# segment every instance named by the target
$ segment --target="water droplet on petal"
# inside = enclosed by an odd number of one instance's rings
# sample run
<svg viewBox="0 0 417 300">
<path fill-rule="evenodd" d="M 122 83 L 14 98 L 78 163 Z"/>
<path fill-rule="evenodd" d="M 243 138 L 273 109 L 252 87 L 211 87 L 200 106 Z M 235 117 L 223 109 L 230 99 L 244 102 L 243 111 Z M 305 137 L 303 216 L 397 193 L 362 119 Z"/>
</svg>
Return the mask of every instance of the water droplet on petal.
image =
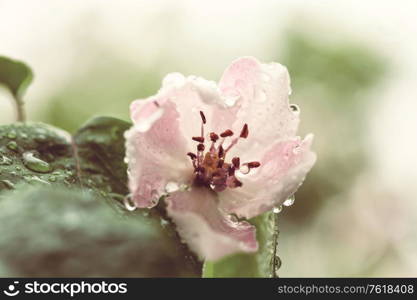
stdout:
<svg viewBox="0 0 417 300">
<path fill-rule="evenodd" d="M 239 172 L 244 175 L 248 174 L 250 171 L 250 169 L 248 165 L 247 164 L 243 164 L 239 169 Z"/>
<path fill-rule="evenodd" d="M 137 208 L 133 202 L 132 195 L 130 194 L 125 197 L 124 198 L 123 203 L 125 207 L 128 211 L 135 211 Z"/>
<path fill-rule="evenodd" d="M 168 182 L 165 187 L 166 192 L 168 193 L 172 193 L 179 190 L 179 188 L 180 188 L 178 184 L 174 182 Z"/>
<path fill-rule="evenodd" d="M 43 173 L 49 173 L 51 170 L 51 166 L 46 162 L 40 159 L 35 157 L 33 152 L 27 152 L 23 153 L 23 162 L 26 167 L 31 170 L 36 172 Z"/>
<path fill-rule="evenodd" d="M 156 205 L 158 203 L 160 195 L 157 190 L 155 190 L 155 189 L 151 191 L 151 201 L 153 205 Z"/>
<path fill-rule="evenodd" d="M 286 199 L 283 203 L 284 206 L 288 207 L 294 204 L 295 200 L 295 196 L 294 195 L 290 196 L 287 200 Z"/>
<path fill-rule="evenodd" d="M 230 221 L 234 223 L 238 223 L 239 221 L 238 217 L 234 214 L 229 214 L 228 217 Z"/>
<path fill-rule="evenodd" d="M 278 214 L 281 212 L 283 208 L 281 204 L 280 206 L 277 206 L 273 208 L 273 213 Z"/>
<path fill-rule="evenodd" d="M 135 125 L 136 130 L 140 132 L 144 132 L 148 131 L 157 120 L 162 116 L 164 111 L 162 108 L 158 108 L 155 112 L 152 113 L 149 117 L 139 120 Z"/>
<path fill-rule="evenodd" d="M 231 94 L 233 95 L 224 96 L 224 102 L 226 106 L 230 107 L 234 106 L 237 101 L 240 97 L 240 95 L 238 94 Z"/>
<path fill-rule="evenodd" d="M 298 105 L 294 104 L 290 104 L 290 109 L 293 113 L 298 115 L 300 113 L 300 109 Z"/>
</svg>

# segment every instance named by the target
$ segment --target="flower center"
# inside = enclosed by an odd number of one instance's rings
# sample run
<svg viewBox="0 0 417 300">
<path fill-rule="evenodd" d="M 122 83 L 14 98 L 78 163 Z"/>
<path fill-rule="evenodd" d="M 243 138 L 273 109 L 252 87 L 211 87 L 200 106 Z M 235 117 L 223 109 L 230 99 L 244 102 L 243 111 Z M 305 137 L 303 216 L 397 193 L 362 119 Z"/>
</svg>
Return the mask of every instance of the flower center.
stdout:
<svg viewBox="0 0 417 300">
<path fill-rule="evenodd" d="M 202 120 L 201 129 L 201 135 L 196 137 L 192 137 L 192 140 L 198 142 L 196 154 L 191 152 L 186 154 L 192 159 L 194 170 L 194 184 L 199 185 L 206 186 L 217 192 L 224 191 L 227 187 L 236 188 L 242 186 L 242 182 L 235 177 L 235 172 L 239 171 L 244 174 L 248 174 L 251 169 L 260 167 L 260 162 L 255 161 L 241 164 L 239 157 L 233 157 L 231 162 L 226 162 L 226 157 L 231 148 L 238 143 L 239 139 L 247 139 L 249 132 L 248 125 L 244 124 L 239 137 L 231 138 L 234 134 L 232 130 L 228 129 L 219 134 L 212 132 L 208 135 L 211 142 L 210 148 L 205 152 L 206 148 L 205 143 L 204 125 L 206 124 L 206 118 L 203 112 L 199 111 Z M 224 148 L 224 143 L 229 137 L 231 140 L 228 146 Z"/>
</svg>

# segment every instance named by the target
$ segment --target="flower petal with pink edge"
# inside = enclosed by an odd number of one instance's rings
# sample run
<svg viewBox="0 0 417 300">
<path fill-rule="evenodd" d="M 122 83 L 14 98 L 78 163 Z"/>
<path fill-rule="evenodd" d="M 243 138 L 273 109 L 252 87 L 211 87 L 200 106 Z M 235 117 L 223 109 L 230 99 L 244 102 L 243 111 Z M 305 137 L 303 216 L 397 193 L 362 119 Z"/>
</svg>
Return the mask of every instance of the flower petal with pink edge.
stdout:
<svg viewBox="0 0 417 300">
<path fill-rule="evenodd" d="M 258 248 L 258 244 L 256 240 L 256 230 L 254 226 L 244 221 L 237 222 L 232 220 L 218 209 L 216 193 L 204 188 L 193 187 L 191 191 L 187 191 L 175 192 L 166 198 L 168 215 L 172 218 L 182 239 L 187 242 L 190 248 L 197 253 L 200 257 L 210 261 L 217 260 L 227 255 L 239 252 L 256 252 Z"/>
<path fill-rule="evenodd" d="M 191 76 L 185 77 L 179 73 L 173 73 L 166 75 L 163 81 L 163 86 L 157 95 L 163 95 L 168 94 L 172 101 L 176 103 L 180 117 L 182 129 L 187 137 L 199 136 L 201 120 L 199 111 L 203 111 L 207 119 L 206 131 L 222 131 L 233 124 L 236 118 L 235 114 L 226 106 L 216 83 L 196 76 Z"/>
<path fill-rule="evenodd" d="M 126 143 L 126 157 L 128 162 L 129 178 L 129 188 L 132 194 L 133 199 L 137 207 L 152 207 L 156 205 L 159 199 L 165 192 L 165 187 L 170 181 L 180 183 L 189 181 L 192 175 L 192 171 L 190 167 L 190 163 L 186 156 L 187 150 L 187 143 L 180 129 L 179 120 L 179 116 L 175 104 L 168 99 L 152 98 L 147 99 L 134 102 L 131 107 L 131 113 L 134 125 L 130 130 L 125 133 Z"/>
<path fill-rule="evenodd" d="M 243 57 L 233 62 L 225 71 L 219 83 L 219 87 L 222 95 L 235 95 L 236 99 L 236 105 L 238 108 L 236 120 L 233 126 L 233 131 L 238 132 L 246 122 L 249 126 L 250 132 L 249 139 L 240 141 L 238 145 L 233 149 L 233 153 L 240 154 L 243 152 L 259 153 L 273 141 L 285 140 L 291 137 L 295 136 L 299 121 L 298 113 L 294 113 L 289 106 L 290 80 L 287 68 L 278 63 L 262 64 L 256 59 L 252 57 Z"/>
<path fill-rule="evenodd" d="M 302 183 L 305 177 L 316 161 L 316 154 L 310 150 L 313 136 L 309 135 L 302 141 L 298 138 L 276 143 L 264 154 L 260 161 L 261 165 L 258 169 L 253 169 L 249 174 L 240 176 L 239 179 L 243 183 L 242 187 L 234 189 L 227 189 L 219 194 L 220 203 L 220 207 L 228 213 L 234 213 L 240 217 L 251 218 L 282 204 L 287 198 L 294 194 Z"/>
</svg>

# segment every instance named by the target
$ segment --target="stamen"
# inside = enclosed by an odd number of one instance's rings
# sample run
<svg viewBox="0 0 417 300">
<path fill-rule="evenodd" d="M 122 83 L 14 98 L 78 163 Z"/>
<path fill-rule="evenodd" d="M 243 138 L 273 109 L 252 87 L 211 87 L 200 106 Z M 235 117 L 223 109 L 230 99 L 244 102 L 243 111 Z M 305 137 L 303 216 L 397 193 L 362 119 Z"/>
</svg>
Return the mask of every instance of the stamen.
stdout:
<svg viewBox="0 0 417 300">
<path fill-rule="evenodd" d="M 201 152 L 205 150 L 205 148 L 204 144 L 200 143 L 199 145 L 198 143 L 197 150 Z"/>
<path fill-rule="evenodd" d="M 219 157 L 223 157 L 224 155 L 224 150 L 221 144 L 218 148 L 218 155 Z"/>
<path fill-rule="evenodd" d="M 204 143 L 204 139 L 205 141 L 204 137 L 192 137 L 192 140 L 202 143 Z"/>
<path fill-rule="evenodd" d="M 210 136 L 211 141 L 215 143 L 219 138 L 219 137 L 216 133 L 212 132 L 211 131 Z"/>
<path fill-rule="evenodd" d="M 247 163 L 248 167 L 251 168 L 257 168 L 261 165 L 260 162 L 254 161 L 255 162 L 251 162 Z"/>
<path fill-rule="evenodd" d="M 254 161 L 247 163 L 241 164 L 240 158 L 236 156 L 229 162 L 225 162 L 226 155 L 231 148 L 238 143 L 240 138 L 247 139 L 249 132 L 248 125 L 244 124 L 239 136 L 232 139 L 226 149 L 223 145 L 226 139 L 234 135 L 233 131 L 229 129 L 226 130 L 219 135 L 214 132 L 209 133 L 209 137 L 212 142 L 208 151 L 204 152 L 206 148 L 204 143 L 205 141 L 204 126 L 206 123 L 206 118 L 203 112 L 199 111 L 202 122 L 201 125 L 201 136 L 192 137 L 192 140 L 198 142 L 197 148 L 197 152 L 188 152 L 187 155 L 191 158 L 194 169 L 194 184 L 207 187 L 216 192 L 224 191 L 227 188 L 236 188 L 242 186 L 242 182 L 235 177 L 236 170 L 243 174 L 248 174 L 251 168 L 259 168 L 260 162 Z M 216 144 L 221 138 L 220 142 Z M 155 105 L 160 105 L 156 103 Z"/>
<path fill-rule="evenodd" d="M 188 152 L 187 155 L 193 160 L 197 158 L 197 155 L 193 154 L 195 153 Z"/>
<path fill-rule="evenodd" d="M 221 159 L 218 161 L 217 168 L 222 168 L 224 164 L 224 160 Z"/>
<path fill-rule="evenodd" d="M 227 130 L 220 134 L 220 136 L 224 138 L 227 137 L 232 136 L 234 134 L 233 131 L 232 131 L 229 129 L 227 129 Z"/>
<path fill-rule="evenodd" d="M 203 112 L 201 111 L 200 110 L 200 114 L 203 124 L 206 124 L 206 118 Z"/>
<path fill-rule="evenodd" d="M 239 169 L 240 165 L 240 158 L 238 157 L 234 157 L 232 160 L 232 162 L 235 168 L 238 169 Z"/>
<path fill-rule="evenodd" d="M 245 124 L 244 125 L 241 132 L 240 136 L 241 138 L 245 138 L 245 139 L 247 138 L 249 133 L 248 126 L 249 125 Z"/>
</svg>

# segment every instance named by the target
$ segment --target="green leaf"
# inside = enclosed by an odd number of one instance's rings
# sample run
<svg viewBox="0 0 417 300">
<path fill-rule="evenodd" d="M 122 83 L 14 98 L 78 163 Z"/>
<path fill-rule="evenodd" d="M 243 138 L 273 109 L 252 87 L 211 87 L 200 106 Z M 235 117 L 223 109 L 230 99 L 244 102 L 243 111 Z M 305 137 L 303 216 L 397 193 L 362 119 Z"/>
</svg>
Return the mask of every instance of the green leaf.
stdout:
<svg viewBox="0 0 417 300">
<path fill-rule="evenodd" d="M 33 78 L 33 74 L 31 69 L 27 65 L 22 62 L 10 59 L 4 56 L 0 56 L 0 83 L 6 86 L 15 97 L 21 97 L 24 93 L 26 89 L 31 82 Z"/>
<path fill-rule="evenodd" d="M 280 261 L 277 255 L 276 250 L 278 234 L 277 221 L 277 215 L 272 212 L 268 212 L 251 220 L 251 223 L 256 226 L 257 232 L 257 237 L 259 245 L 259 249 L 257 253 L 253 254 L 236 254 L 225 258 L 216 262 L 205 262 L 203 270 L 203 277 L 208 278 L 241 277 L 259 277 L 263 278 L 276 276 L 275 271 L 280 265 Z"/>
<path fill-rule="evenodd" d="M 135 214 L 134 218 L 117 216 L 111 208 L 95 198 L 94 193 L 72 189 L 32 186 L 1 194 L 0 207 L 0 277 L 91 277 L 173 277 L 196 276 L 196 271 L 187 264 L 187 259 L 178 247 L 176 241 L 166 234 L 164 226 L 157 219 L 148 217 L 144 214 Z"/>
</svg>

